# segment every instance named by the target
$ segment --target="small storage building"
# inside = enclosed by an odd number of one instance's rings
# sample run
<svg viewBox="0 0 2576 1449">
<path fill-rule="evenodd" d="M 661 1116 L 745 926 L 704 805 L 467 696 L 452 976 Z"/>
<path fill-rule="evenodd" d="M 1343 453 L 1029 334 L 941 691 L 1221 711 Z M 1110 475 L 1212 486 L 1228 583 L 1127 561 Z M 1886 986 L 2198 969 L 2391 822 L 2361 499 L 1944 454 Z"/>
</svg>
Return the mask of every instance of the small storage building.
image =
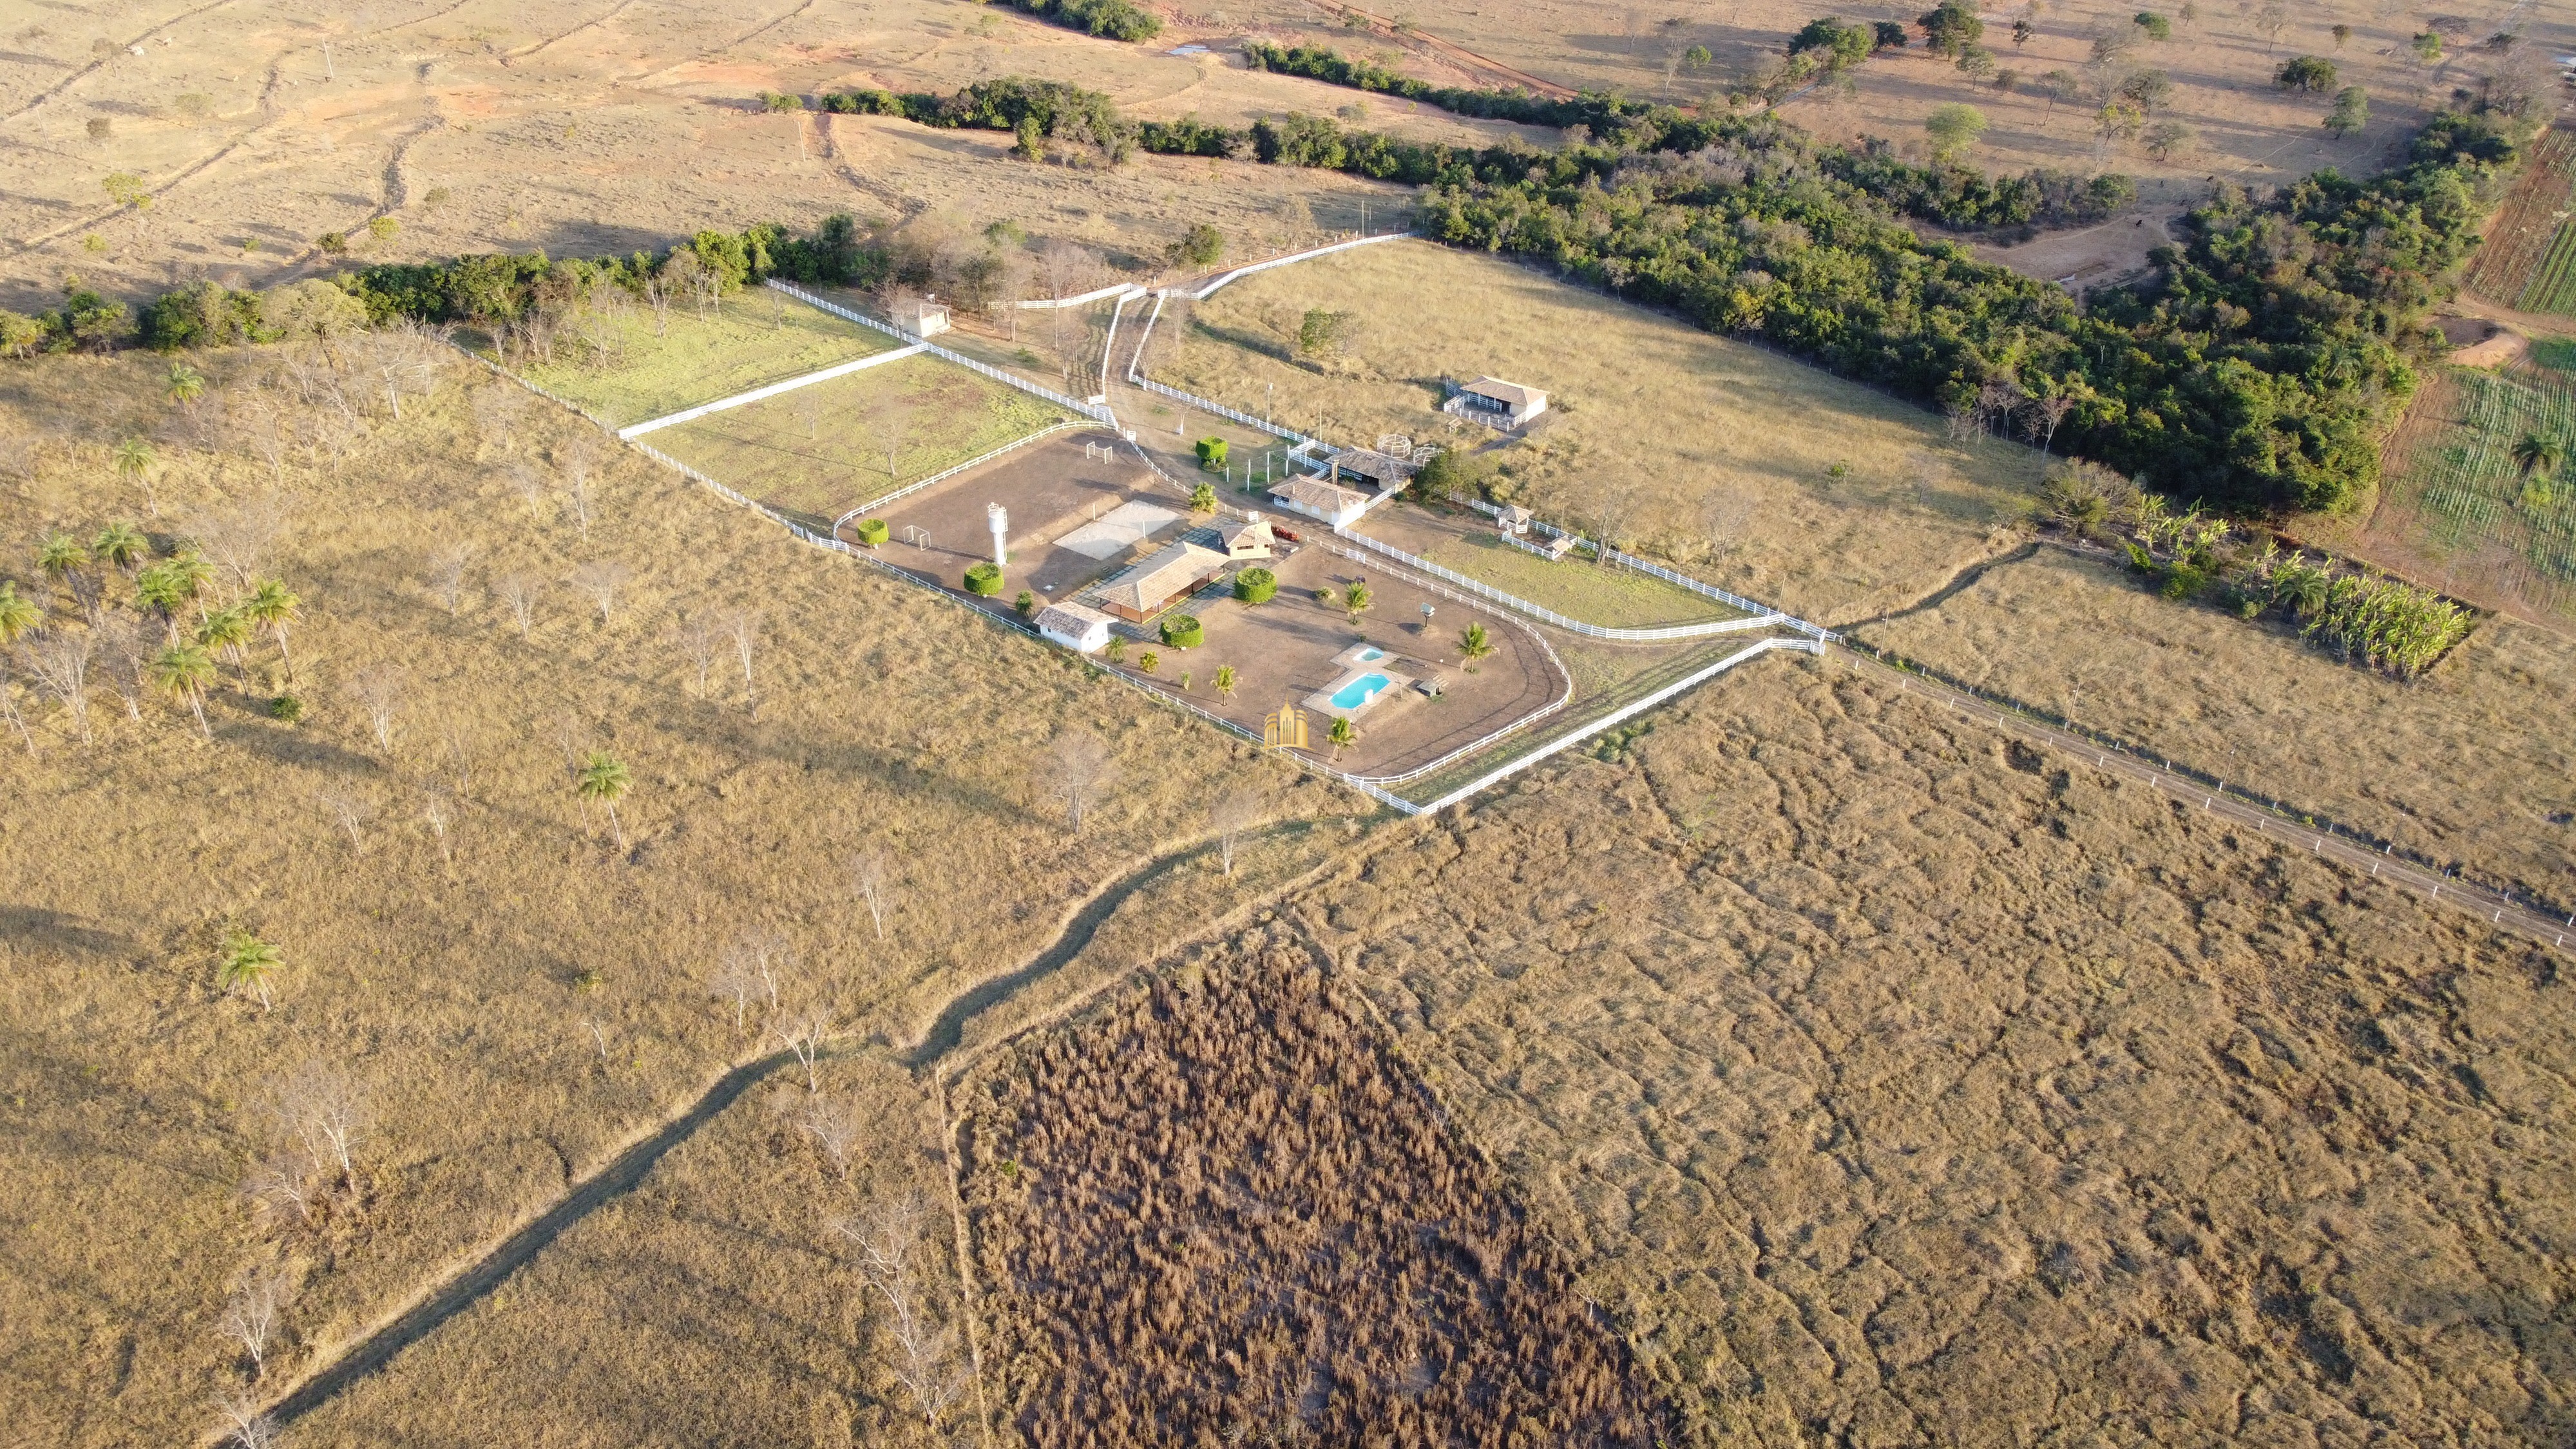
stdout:
<svg viewBox="0 0 2576 1449">
<path fill-rule="evenodd" d="M 1108 614 L 1072 601 L 1050 603 L 1040 610 L 1034 621 L 1042 637 L 1088 655 L 1105 646 L 1111 637 L 1113 620 Z"/>
<path fill-rule="evenodd" d="M 1548 395 L 1542 390 L 1492 377 L 1482 377 L 1458 386 L 1444 405 L 1444 411 L 1507 428 L 1519 428 L 1548 409 Z"/>
<path fill-rule="evenodd" d="M 1273 556 L 1275 540 L 1271 524 L 1256 513 L 1247 513 L 1242 521 L 1228 521 L 1218 525 L 1218 532 L 1228 558 L 1235 561 L 1268 559 Z"/>
</svg>

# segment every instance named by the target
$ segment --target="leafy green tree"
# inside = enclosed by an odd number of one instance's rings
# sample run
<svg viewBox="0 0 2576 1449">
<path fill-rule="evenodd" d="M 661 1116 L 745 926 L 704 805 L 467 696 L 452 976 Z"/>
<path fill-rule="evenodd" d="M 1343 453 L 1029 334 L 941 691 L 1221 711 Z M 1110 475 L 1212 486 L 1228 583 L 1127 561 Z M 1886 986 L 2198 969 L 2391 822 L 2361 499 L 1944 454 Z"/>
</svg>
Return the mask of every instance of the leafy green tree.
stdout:
<svg viewBox="0 0 2576 1449">
<path fill-rule="evenodd" d="M 131 522 L 115 521 L 105 526 L 89 545 L 93 555 L 121 571 L 130 573 L 149 552 L 148 538 Z"/>
<path fill-rule="evenodd" d="M 1984 27 L 1971 4 L 1964 0 L 1944 0 L 1937 8 L 1918 17 L 1917 23 L 1925 32 L 1929 46 L 1935 54 L 1955 60 L 1982 38 Z"/>
<path fill-rule="evenodd" d="M 1214 265 L 1223 255 L 1225 244 L 1222 233 L 1212 225 L 1203 222 L 1194 224 L 1167 248 L 1167 260 L 1171 266 L 1209 267 Z"/>
<path fill-rule="evenodd" d="M 2142 11 L 2133 16 L 2133 23 L 2153 40 L 2159 42 L 2169 41 L 2172 36 L 2171 22 L 2163 15 L 2150 11 Z"/>
<path fill-rule="evenodd" d="M 19 595 L 13 580 L 0 579 L 0 645 L 10 644 L 42 625 L 44 612 L 33 602 Z"/>
<path fill-rule="evenodd" d="M 2527 433 L 2512 446 L 2511 455 L 2526 477 L 2554 475 L 2565 462 L 2565 447 L 2559 440 L 2536 433 Z"/>
<path fill-rule="evenodd" d="M 1788 54 L 1795 56 L 1811 52 L 1821 52 L 1826 56 L 1825 67 L 1828 72 L 1838 72 L 1866 60 L 1876 47 L 1872 30 L 1864 25 L 1847 25 L 1837 17 L 1827 16 L 1810 22 L 1794 35 L 1788 43 Z"/>
<path fill-rule="evenodd" d="M 2338 137 L 2347 137 L 2364 129 L 2369 119 L 2368 97 L 2363 87 L 2351 86 L 2338 90 L 2333 105 L 2321 125 Z"/>
<path fill-rule="evenodd" d="M 1355 314 L 1313 307 L 1302 316 L 1297 342 L 1299 355 L 1316 358 L 1345 352 L 1356 334 L 1357 319 Z"/>
<path fill-rule="evenodd" d="M 576 780 L 577 792 L 585 804 L 597 802 L 604 808 L 612 827 L 613 838 L 620 851 L 626 848 L 616 805 L 631 786 L 631 771 L 609 751 L 593 750 L 586 754 Z"/>
<path fill-rule="evenodd" d="M 1359 736 L 1348 717 L 1336 717 L 1326 736 L 1333 747 L 1335 761 L 1339 760 L 1343 751 L 1356 742 Z"/>
<path fill-rule="evenodd" d="M 1924 123 L 1935 157 L 1942 160 L 1950 160 L 1973 147 L 1988 128 L 1989 121 L 1977 107 L 1955 102 L 1935 107 Z"/>
<path fill-rule="evenodd" d="M 78 600 L 78 578 L 81 570 L 91 561 L 89 552 L 76 537 L 64 532 L 56 532 L 48 535 L 39 547 L 38 565 L 48 579 Z"/>
<path fill-rule="evenodd" d="M 1471 673 L 1478 662 L 1490 656 L 1496 651 L 1484 625 L 1480 623 L 1470 623 L 1463 629 L 1459 638 L 1459 649 Z"/>
<path fill-rule="evenodd" d="M 1035 596 L 1031 591 L 1021 590 L 1014 601 L 1015 610 L 1024 618 L 1032 616 L 1037 608 Z"/>
<path fill-rule="evenodd" d="M 1685 66 L 1695 73 L 1706 69 L 1713 61 L 1712 53 L 1703 45 L 1694 44 L 1685 51 L 1682 58 Z"/>
<path fill-rule="evenodd" d="M 2276 75 L 2276 85 L 2283 89 L 2311 93 L 2334 89 L 2337 79 L 2337 70 L 2333 63 L 2321 57 L 2302 55 L 2284 63 Z"/>
<path fill-rule="evenodd" d="M 219 953 L 216 977 L 219 987 L 229 992 L 255 994 L 265 1012 L 272 1008 L 270 981 L 283 964 L 280 948 L 243 929 L 236 928 L 227 932 Z"/>
<path fill-rule="evenodd" d="M 1364 581 L 1354 580 L 1342 590 L 1340 602 L 1350 623 L 1356 624 L 1364 613 L 1372 607 L 1373 599 L 1372 591 Z"/>
<path fill-rule="evenodd" d="M 44 345 L 50 333 L 44 321 L 0 309 L 0 356 L 13 360 L 23 360 L 36 354 Z"/>
<path fill-rule="evenodd" d="M 2161 121 L 2147 127 L 2142 136 L 2142 142 L 2151 156 L 2160 161 L 2167 159 L 2172 153 L 2185 147 L 2196 138 L 2196 131 L 2189 125 L 2176 121 Z"/>
<path fill-rule="evenodd" d="M 174 642 L 155 655 L 146 665 L 147 678 L 154 688 L 168 696 L 185 701 L 192 710 L 205 738 L 211 741 L 211 730 L 203 709 L 203 694 L 216 683 L 216 664 L 205 648 L 196 644 Z"/>
</svg>

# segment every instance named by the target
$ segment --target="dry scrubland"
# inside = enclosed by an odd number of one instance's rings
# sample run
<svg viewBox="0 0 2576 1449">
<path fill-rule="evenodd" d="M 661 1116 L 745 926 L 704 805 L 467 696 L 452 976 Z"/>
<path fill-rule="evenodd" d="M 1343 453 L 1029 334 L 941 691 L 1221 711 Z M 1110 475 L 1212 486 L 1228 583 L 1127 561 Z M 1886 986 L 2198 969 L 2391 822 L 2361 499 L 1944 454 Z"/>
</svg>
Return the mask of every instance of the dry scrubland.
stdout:
<svg viewBox="0 0 2576 1449">
<path fill-rule="evenodd" d="M 1202 833 L 1220 787 L 1267 786 L 1283 815 L 1347 804 L 919 591 L 805 547 L 465 364 L 447 363 L 401 419 L 295 407 L 270 351 L 198 356 L 216 390 L 162 430 L 151 500 L 117 481 L 104 445 L 163 416 L 158 366 L 142 358 L 61 360 L 9 373 L 0 405 L 9 461 L 10 575 L 76 625 L 32 567 L 32 532 L 132 517 L 161 539 L 274 495 L 289 522 L 274 568 L 304 599 L 293 686 L 311 711 L 296 727 L 262 717 L 225 672 L 205 744 L 183 708 L 153 700 L 130 722 L 94 672 L 96 744 L 80 747 L 60 710 L 20 692 L 40 753 L 0 739 L 0 863 L 13 883 L 5 978 L 8 1224 L 0 1300 L 18 1335 L 0 1375 L 18 1434 L 46 1444 L 174 1443 L 206 1427 L 211 1397 L 243 1376 L 213 1329 L 236 1275 L 275 1260 L 299 1285 L 268 1372 L 274 1384 L 413 1293 L 435 1268 L 541 1205 L 759 1041 L 704 985 L 723 950 L 753 932 L 788 952 L 787 1006 L 821 1005 L 850 1040 L 911 1041 L 964 986 L 1009 970 L 1053 936 L 1065 909 L 1153 853 Z M 361 1190 L 304 1227 L 254 1214 L 235 1194 L 267 1135 L 254 1109 L 269 1078 L 315 1058 L 361 1081 L 376 1120 L 357 1157 Z M 1076 839 L 1032 768 L 1052 736 L 1101 737 L 1118 773 Z M 215 946 L 236 925 L 281 947 L 275 1011 L 214 989 Z M 620 852 L 572 793 L 570 755 L 607 748 L 632 769 Z M 680 636 L 691 622 L 753 610 L 756 690 L 747 697 L 728 642 L 701 686 Z M 402 669 L 391 749 L 377 742 L 355 686 L 376 665 Z M 870 849 L 887 859 L 894 904 L 878 941 L 847 864 Z M 631 570 L 608 622 L 565 579 L 593 560 Z M 277 467 L 239 449 L 280 397 L 287 446 Z M 541 591 L 525 639 L 496 592 L 521 572 Z M 441 599 L 432 555 L 470 547 L 456 609 Z M 567 481 L 587 448 L 589 526 L 580 525 Z M 889 1152 L 910 1153 L 909 1123 L 870 1116 Z M 277 657 L 265 639 L 249 651 L 254 694 Z M 547 485 L 532 507 L 510 483 L 515 463 Z M 431 805 L 445 805 L 447 862 L 428 824 Z M 687 1275 L 661 1301 L 685 1320 Z"/>
<path fill-rule="evenodd" d="M 1997 565 L 1936 607 L 1859 629 L 1859 637 L 1967 681 L 2192 764 L 2236 785 L 2379 835 L 2489 881 L 2576 910 L 2568 876 L 2576 858 L 2576 646 L 2555 630 L 2490 618 L 2425 678 L 2410 684 L 2339 660 L 2281 629 L 2245 622 L 2221 610 L 2176 604 L 2136 586 L 2111 564 L 2044 547 L 2028 558 Z"/>
<path fill-rule="evenodd" d="M 1177 1445 L 1316 1437 L 1327 1443 L 1645 1445 L 1657 1440 L 1661 1413 L 1609 1326 L 1575 1291 L 1566 1255 L 1501 1193 L 1492 1168 L 1462 1150 L 1408 1069 L 1388 1053 L 1365 1013 L 1292 942 L 1247 938 L 1191 962 L 1075 1028 L 1034 1038 L 1003 1054 L 961 1099 L 967 1194 L 995 1397 L 1021 1442 L 1038 1445 Z"/>
<path fill-rule="evenodd" d="M 1285 913 L 1396 1025 L 1399 1046 L 1572 1252 L 1703 1443 L 1998 1444 L 2070 1439 L 2189 1444 L 2564 1443 L 2576 1430 L 2568 1075 L 2576 1061 L 2565 975 L 2549 952 L 2048 755 L 2031 752 L 1834 665 L 1730 679 L 1679 704 L 1614 769 L 1586 763 L 1544 772 L 1473 812 L 1407 830 Z"/>
<path fill-rule="evenodd" d="M 1489 458 L 1509 467 L 1514 498 L 1567 526 L 1598 528 L 1685 565 L 1727 588 L 1826 624 L 1910 604 L 1998 545 L 1996 530 L 2019 511 L 2040 470 L 2035 452 L 2009 443 L 1950 444 L 1938 417 L 1775 355 L 1561 283 L 1494 258 L 1399 241 L 1248 277 L 1179 316 L 1169 307 L 1149 349 L 1149 374 L 1213 399 L 1335 441 L 1369 443 L 1385 430 L 1448 443 L 1439 379 L 1494 374 L 1548 390 L 1555 423 Z M 1300 321 L 1310 307 L 1355 314 L 1359 334 L 1347 352 L 1320 365 L 1293 361 Z M 1454 436 L 1471 444 L 1497 436 L 1469 423 Z"/>
<path fill-rule="evenodd" d="M 319 12 L 286 0 L 216 6 L 152 0 L 105 15 L 33 10 L 0 27 L 0 164 L 0 234 L 19 243 L 0 263 L 0 306 L 25 313 L 55 302 L 63 271 L 137 297 L 198 269 L 232 285 L 266 287 L 335 266 L 311 246 L 326 231 L 348 234 L 359 257 L 404 259 L 541 246 L 560 256 L 657 248 L 700 228 L 774 219 L 805 227 L 834 210 L 975 229 L 1000 218 L 1144 259 L 1196 221 L 1212 221 L 1243 245 L 1353 225 L 1364 194 L 1383 212 L 1398 190 L 1321 172 L 1145 159 L 1111 173 L 1001 163 L 1011 138 L 932 131 L 880 118 L 766 115 L 751 108 L 756 92 L 870 85 L 949 90 L 992 75 L 1029 74 L 1101 88 L 1140 114 L 1242 122 L 1259 111 L 1330 111 L 1357 99 L 1333 87 L 1162 53 L 1194 32 L 1175 26 L 1155 48 L 1095 40 L 996 6 L 782 1 L 753 10 L 693 0 L 674 5 L 569 7 L 417 0 Z M 1395 105 L 1377 106 L 1373 124 L 1428 139 L 1487 140 L 1519 129 Z M 116 171 L 136 174 L 156 195 L 149 212 L 118 214 L 101 186 Z M 365 226 L 383 216 L 400 227 L 391 241 L 369 240 Z"/>
</svg>

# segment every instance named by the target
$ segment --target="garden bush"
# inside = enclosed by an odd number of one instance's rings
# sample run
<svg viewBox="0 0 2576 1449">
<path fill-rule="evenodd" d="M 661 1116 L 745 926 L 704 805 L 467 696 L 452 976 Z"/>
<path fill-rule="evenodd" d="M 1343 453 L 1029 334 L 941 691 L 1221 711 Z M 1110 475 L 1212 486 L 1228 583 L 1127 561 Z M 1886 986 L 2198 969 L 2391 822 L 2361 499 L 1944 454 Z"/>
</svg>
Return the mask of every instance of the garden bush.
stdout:
<svg viewBox="0 0 2576 1449">
<path fill-rule="evenodd" d="M 1158 627 L 1162 642 L 1171 648 L 1184 649 L 1198 647 L 1203 641 L 1203 625 L 1199 617 L 1188 615 L 1171 615 L 1161 620 Z"/>
<path fill-rule="evenodd" d="M 997 597 L 1003 588 L 1004 580 L 1003 571 L 997 566 L 989 562 L 980 562 L 966 569 L 963 576 L 964 589 L 980 597 Z"/>
<path fill-rule="evenodd" d="M 1224 468 L 1228 460 L 1229 446 L 1226 439 L 1214 435 L 1197 440 L 1194 447 L 1202 469 Z"/>
<path fill-rule="evenodd" d="M 861 519 L 855 527 L 857 541 L 866 546 L 877 547 L 885 543 L 889 535 L 889 527 L 884 520 L 876 518 Z"/>
<path fill-rule="evenodd" d="M 1267 601 L 1275 595 L 1278 581 L 1272 571 L 1261 568 L 1250 568 L 1238 573 L 1233 580 L 1233 594 L 1236 599 L 1248 605 L 1257 605 Z"/>
</svg>

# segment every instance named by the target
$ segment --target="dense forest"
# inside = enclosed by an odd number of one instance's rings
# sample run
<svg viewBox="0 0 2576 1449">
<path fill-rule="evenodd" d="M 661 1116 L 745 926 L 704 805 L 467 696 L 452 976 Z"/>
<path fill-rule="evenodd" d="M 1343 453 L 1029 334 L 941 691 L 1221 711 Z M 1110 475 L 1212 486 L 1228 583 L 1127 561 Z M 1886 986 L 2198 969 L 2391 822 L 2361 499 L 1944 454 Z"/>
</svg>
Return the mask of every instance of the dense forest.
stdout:
<svg viewBox="0 0 2576 1449">
<path fill-rule="evenodd" d="M 1361 1013 L 1299 951 L 1223 951 L 1088 1022 L 1031 1039 L 986 1071 L 966 1104 L 966 1188 L 991 1356 L 1017 1429 L 1031 1445 L 1193 1445 L 1274 1441 L 1388 1445 L 1650 1445 L 1665 1421 L 1623 1345 L 1580 1294 L 1565 1255 L 1508 1201 L 1494 1172 L 1455 1144 L 1427 1095 L 1389 1054 Z"/>
</svg>

